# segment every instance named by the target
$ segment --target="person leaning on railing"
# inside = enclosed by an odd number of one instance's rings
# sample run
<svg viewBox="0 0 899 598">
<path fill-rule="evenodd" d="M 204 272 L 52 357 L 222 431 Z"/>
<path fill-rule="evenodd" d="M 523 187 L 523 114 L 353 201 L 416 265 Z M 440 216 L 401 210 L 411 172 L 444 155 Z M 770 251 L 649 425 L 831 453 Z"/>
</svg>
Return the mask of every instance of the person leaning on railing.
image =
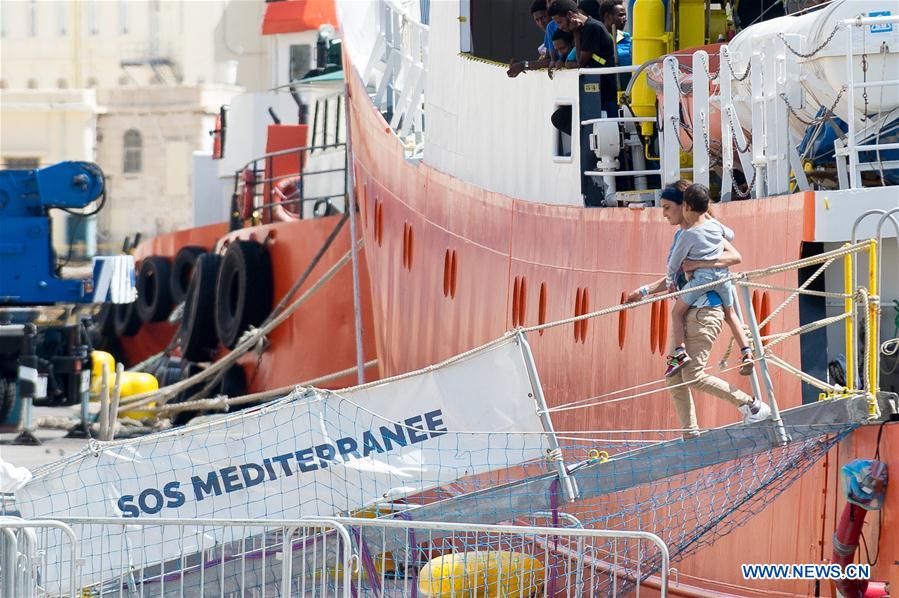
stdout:
<svg viewBox="0 0 899 598">
<path fill-rule="evenodd" d="M 602 23 L 580 11 L 573 0 L 556 0 L 548 9 L 548 14 L 561 30 L 572 33 L 576 50 L 577 67 L 582 68 L 607 68 L 615 66 L 616 61 L 614 41 L 610 33 Z M 613 75 L 603 75 L 600 79 L 600 99 L 603 110 L 610 116 L 617 114 L 617 78 Z"/>
<path fill-rule="evenodd" d="M 532 61 L 528 60 L 520 61 L 514 59 L 510 60 L 507 76 L 514 78 L 523 72 L 530 70 L 536 70 L 548 67 L 560 58 L 552 43 L 552 37 L 556 29 L 556 24 L 549 18 L 547 7 L 555 0 L 534 0 L 530 9 L 534 22 L 544 33 L 544 40 L 542 45 L 538 48 L 539 58 Z"/>
<path fill-rule="evenodd" d="M 743 414 L 745 423 L 761 421 L 770 416 L 770 407 L 725 381 L 705 373 L 705 367 L 714 343 L 724 324 L 724 313 L 720 296 L 713 290 L 702 294 L 691 306 L 685 318 L 685 347 L 693 359 L 666 380 L 686 440 L 700 435 L 691 390 L 701 391 L 731 403 Z M 672 225 L 682 230 L 685 226 L 683 214 L 683 191 L 690 185 L 689 181 L 682 180 L 663 189 L 661 200 L 663 217 Z M 716 260 L 706 261 L 683 260 L 682 268 L 685 272 L 704 267 L 729 267 L 737 265 L 743 260 L 731 243 L 725 241 L 723 254 Z M 633 291 L 627 296 L 626 303 L 632 303 L 651 296 L 667 292 L 666 278 L 662 277 Z M 678 289 L 685 283 L 685 277 L 678 276 Z M 674 239 L 675 244 L 679 234 L 678 230 Z"/>
</svg>

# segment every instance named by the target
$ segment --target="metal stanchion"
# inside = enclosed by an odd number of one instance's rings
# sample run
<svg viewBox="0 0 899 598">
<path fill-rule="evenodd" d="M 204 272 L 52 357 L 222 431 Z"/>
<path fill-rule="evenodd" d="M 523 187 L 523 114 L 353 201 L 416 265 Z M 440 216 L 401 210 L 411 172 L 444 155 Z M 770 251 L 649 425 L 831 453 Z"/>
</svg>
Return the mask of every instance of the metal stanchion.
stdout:
<svg viewBox="0 0 899 598">
<path fill-rule="evenodd" d="M 23 404 L 22 431 L 10 444 L 36 446 L 41 444 L 40 440 L 33 434 L 33 402 L 38 382 L 38 359 L 36 354 L 35 339 L 37 332 L 36 326 L 32 323 L 25 324 L 21 353 L 19 358 L 18 379 L 18 390 L 20 399 Z"/>
</svg>

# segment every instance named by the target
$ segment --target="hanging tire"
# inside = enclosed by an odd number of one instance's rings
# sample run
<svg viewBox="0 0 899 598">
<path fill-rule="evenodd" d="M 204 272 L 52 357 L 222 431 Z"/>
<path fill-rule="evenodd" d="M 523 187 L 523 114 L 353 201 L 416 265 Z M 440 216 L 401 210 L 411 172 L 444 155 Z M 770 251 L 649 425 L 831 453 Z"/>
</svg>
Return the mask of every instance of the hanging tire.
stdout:
<svg viewBox="0 0 899 598">
<path fill-rule="evenodd" d="M 271 261 L 267 250 L 263 245 L 250 241 L 236 241 L 230 244 L 222 260 L 216 285 L 215 318 L 215 327 L 219 338 L 226 347 L 233 348 L 243 333 L 251 326 L 257 326 L 262 323 L 271 311 L 273 298 L 273 286 Z"/>
<path fill-rule="evenodd" d="M 214 314 L 216 294 L 216 283 L 222 257 L 213 253 L 205 253 L 198 257 L 188 289 L 179 333 L 182 356 L 189 361 L 203 362 L 211 359 L 218 346 Z"/>
<path fill-rule="evenodd" d="M 141 319 L 137 312 L 136 302 L 124 304 L 116 304 L 113 314 L 114 324 L 114 330 L 117 336 L 122 337 L 132 337 L 138 332 L 142 324 Z"/>
<path fill-rule="evenodd" d="M 167 403 L 169 404 L 178 404 L 188 401 L 205 387 L 208 380 L 190 386 Z M 172 414 L 171 419 L 173 426 L 178 426 L 186 424 L 194 417 L 200 415 L 200 411 L 183 411 Z M 180 381 L 189 378 L 201 372 L 204 368 L 196 363 L 188 362 L 184 362 L 180 371 Z"/>
<path fill-rule="evenodd" d="M 158 256 L 151 256 L 143 260 L 137 279 L 137 287 L 138 295 L 135 302 L 138 314 L 144 323 L 161 321 L 168 317 L 172 308 L 172 299 L 170 287 L 170 265 L 168 259 Z"/>
<path fill-rule="evenodd" d="M 115 335 L 115 323 L 114 314 L 116 305 L 111 303 L 104 303 L 101 307 L 96 317 L 96 328 L 102 337 L 110 337 Z"/>
<path fill-rule="evenodd" d="M 243 367 L 236 363 L 226 370 L 215 390 L 209 396 L 223 395 L 229 397 L 238 397 L 247 394 L 247 383 L 245 371 Z"/>
<path fill-rule="evenodd" d="M 197 260 L 206 251 L 203 247 L 195 246 L 185 246 L 180 249 L 172 262 L 170 276 L 170 291 L 173 304 L 181 304 L 186 298 L 190 281 L 194 272 Z"/>
</svg>

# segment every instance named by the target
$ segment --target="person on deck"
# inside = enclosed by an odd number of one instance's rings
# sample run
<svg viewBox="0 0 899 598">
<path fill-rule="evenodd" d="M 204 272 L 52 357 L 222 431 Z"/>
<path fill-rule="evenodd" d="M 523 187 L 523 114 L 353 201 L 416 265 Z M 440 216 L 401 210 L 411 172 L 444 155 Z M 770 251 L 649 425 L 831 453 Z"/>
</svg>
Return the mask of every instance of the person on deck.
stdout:
<svg viewBox="0 0 899 598">
<path fill-rule="evenodd" d="M 705 373 L 705 367 L 715 340 L 723 328 L 724 318 L 721 299 L 715 291 L 709 291 L 692 302 L 685 318 L 685 344 L 692 360 L 666 380 L 686 440 L 700 435 L 691 389 L 704 392 L 726 401 L 737 407 L 744 417 L 744 424 L 766 420 L 770 415 L 770 409 L 767 404 L 749 395 L 723 380 Z M 671 225 L 679 227 L 674 239 L 673 245 L 686 224 L 683 217 L 684 191 L 691 183 L 683 180 L 664 189 L 661 196 L 663 216 Z M 729 242 L 725 242 L 724 253 L 715 261 L 700 261 L 684 260 L 682 268 L 685 272 L 704 267 L 730 267 L 740 263 L 742 258 Z M 625 301 L 631 303 L 658 294 L 667 292 L 665 276 L 631 292 Z M 687 280 L 681 274 L 677 282 L 679 289 Z"/>
<path fill-rule="evenodd" d="M 615 40 L 617 66 L 631 66 L 632 62 L 631 50 L 632 46 L 631 34 L 626 31 L 627 23 L 627 11 L 623 0 L 603 0 L 599 7 L 600 19 L 609 31 L 613 33 Z M 630 77 L 628 73 L 618 74 L 619 88 L 624 89 L 629 81 Z"/>
<path fill-rule="evenodd" d="M 562 62 L 557 68 L 577 68 L 576 57 L 576 51 L 574 44 L 573 35 L 569 32 L 564 31 L 557 29 L 552 38 L 553 44 L 555 48 L 563 58 Z"/>
<path fill-rule="evenodd" d="M 530 8 L 532 17 L 535 23 L 544 33 L 544 40 L 539 49 L 540 57 L 536 60 L 517 61 L 513 58 L 510 62 L 506 75 L 513 78 L 526 71 L 546 68 L 564 58 L 559 56 L 552 43 L 552 36 L 558 27 L 548 15 L 548 6 L 552 4 L 555 0 L 534 0 Z"/>
<path fill-rule="evenodd" d="M 615 65 L 615 46 L 612 36 L 602 23 L 580 11 L 573 0 L 556 0 L 548 10 L 548 14 L 562 31 L 572 32 L 576 49 L 577 67 L 582 68 L 607 68 Z M 617 98 L 617 78 L 613 75 L 603 75 L 600 79 L 600 99 L 602 108 L 610 116 L 617 114 L 618 109 Z"/>
</svg>

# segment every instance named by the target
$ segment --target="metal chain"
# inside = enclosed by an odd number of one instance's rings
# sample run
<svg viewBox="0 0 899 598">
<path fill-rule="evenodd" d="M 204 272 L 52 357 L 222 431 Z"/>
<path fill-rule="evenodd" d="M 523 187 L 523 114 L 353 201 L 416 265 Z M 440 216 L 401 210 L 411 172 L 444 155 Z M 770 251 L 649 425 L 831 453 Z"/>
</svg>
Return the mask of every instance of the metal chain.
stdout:
<svg viewBox="0 0 899 598">
<path fill-rule="evenodd" d="M 808 126 L 816 125 L 822 122 L 824 122 L 828 115 L 833 114 L 836 107 L 843 95 L 847 89 L 847 85 L 843 85 L 840 90 L 831 106 L 822 115 L 811 120 L 805 119 L 799 115 L 789 101 L 784 93 L 780 93 L 779 96 L 785 103 L 793 117 Z"/>
<path fill-rule="evenodd" d="M 731 76 L 735 81 L 740 82 L 744 81 L 749 75 L 751 71 L 751 61 L 747 61 L 747 67 L 744 73 L 739 77 L 734 74 L 733 64 L 731 61 L 729 50 L 725 49 L 725 55 L 726 61 L 728 65 Z M 719 74 L 720 72 L 720 65 L 719 67 Z"/>
<path fill-rule="evenodd" d="M 719 77 L 720 73 L 720 64 L 719 69 L 716 73 L 712 74 L 710 71 L 709 66 L 707 62 L 708 58 L 708 53 L 704 59 L 700 55 L 700 60 L 703 66 L 705 72 L 710 82 L 715 80 Z"/>
<path fill-rule="evenodd" d="M 733 120 L 733 115 L 728 109 L 727 113 L 731 129 L 731 136 L 733 139 L 735 149 L 741 154 L 745 153 L 749 150 L 750 146 L 750 142 L 747 140 L 743 148 L 741 148 L 737 139 L 734 133 L 733 133 L 736 129 L 735 124 Z"/>
<path fill-rule="evenodd" d="M 679 70 L 680 66 L 678 62 L 678 66 L 676 68 L 672 63 L 671 69 L 674 76 L 675 83 L 678 90 L 678 92 L 681 97 L 685 97 L 689 94 L 682 89 L 680 80 L 679 75 Z"/>
<path fill-rule="evenodd" d="M 751 180 L 747 183 L 747 192 L 745 193 L 741 192 L 735 181 L 733 182 L 732 186 L 738 197 L 742 199 L 747 199 L 751 197 L 752 191 L 755 182 L 757 170 L 753 168 Z"/>
<path fill-rule="evenodd" d="M 681 122 L 679 127 L 684 129 L 694 142 L 690 146 L 689 148 L 685 147 L 681 141 L 679 135 L 675 135 L 675 136 L 682 151 L 688 153 L 692 152 L 695 141 L 693 137 L 693 132 L 692 128 L 684 122 Z M 672 127 L 676 133 L 677 130 L 677 124 L 678 118 L 672 115 L 670 118 Z"/>
<path fill-rule="evenodd" d="M 778 33 L 777 37 L 783 42 L 785 47 L 793 54 L 801 58 L 809 58 L 814 56 L 830 43 L 838 31 L 842 28 L 842 24 L 838 23 L 834 28 L 826 39 L 822 43 L 809 53 L 802 53 L 791 47 L 789 43 L 787 42 L 783 33 Z"/>
</svg>

